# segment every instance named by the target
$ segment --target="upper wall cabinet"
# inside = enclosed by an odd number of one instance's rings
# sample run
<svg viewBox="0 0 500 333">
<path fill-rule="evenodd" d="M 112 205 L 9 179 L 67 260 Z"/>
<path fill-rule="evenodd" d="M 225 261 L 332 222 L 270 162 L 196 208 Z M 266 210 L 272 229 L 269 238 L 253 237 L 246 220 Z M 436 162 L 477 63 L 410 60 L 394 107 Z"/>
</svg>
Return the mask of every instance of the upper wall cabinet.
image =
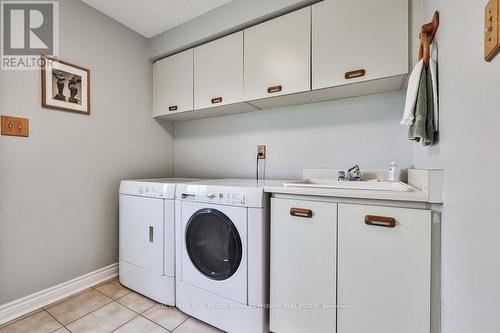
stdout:
<svg viewBox="0 0 500 333">
<path fill-rule="evenodd" d="M 219 39 L 158 61 L 154 65 L 154 115 L 177 121 L 210 117 L 255 110 L 317 102 L 371 94 L 401 89 L 409 70 L 408 51 L 408 0 L 325 0 L 314 5 L 292 12 Z"/>
<path fill-rule="evenodd" d="M 310 13 L 311 7 L 302 9 L 244 30 L 244 98 L 249 101 L 273 96 L 296 93 L 310 90 Z"/>
<path fill-rule="evenodd" d="M 243 31 L 239 32 L 200 46 L 194 49 L 194 103 L 195 109 L 202 109 L 235 103 L 243 101 Z"/>
<path fill-rule="evenodd" d="M 377 79 L 392 77 L 407 74 L 408 70 L 408 1 L 396 0 L 380 0 L 376 1 L 356 0 L 326 0 L 312 6 L 312 90 Z"/>
<path fill-rule="evenodd" d="M 166 115 L 174 111 L 187 111 L 193 109 L 193 48 L 158 61 L 154 65 L 154 116 L 159 116 Z"/>
</svg>

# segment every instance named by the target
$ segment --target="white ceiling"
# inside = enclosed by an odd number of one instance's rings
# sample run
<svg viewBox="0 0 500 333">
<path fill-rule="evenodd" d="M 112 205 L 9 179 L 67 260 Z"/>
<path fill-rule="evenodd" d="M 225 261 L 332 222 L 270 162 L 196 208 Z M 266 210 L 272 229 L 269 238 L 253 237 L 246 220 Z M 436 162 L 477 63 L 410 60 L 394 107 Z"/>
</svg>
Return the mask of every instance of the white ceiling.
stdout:
<svg viewBox="0 0 500 333">
<path fill-rule="evenodd" d="M 116 20 L 135 31 L 148 38 L 158 34 L 199 16 L 207 12 L 233 0 L 81 0 L 84 2 Z"/>
</svg>

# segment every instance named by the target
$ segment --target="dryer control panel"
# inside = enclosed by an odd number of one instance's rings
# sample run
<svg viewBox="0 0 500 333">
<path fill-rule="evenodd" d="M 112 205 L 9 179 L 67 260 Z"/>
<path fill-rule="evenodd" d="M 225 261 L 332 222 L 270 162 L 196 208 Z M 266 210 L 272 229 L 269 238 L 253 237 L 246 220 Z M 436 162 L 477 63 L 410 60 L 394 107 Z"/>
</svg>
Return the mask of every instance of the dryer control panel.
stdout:
<svg viewBox="0 0 500 333">
<path fill-rule="evenodd" d="M 175 184 L 170 184 L 152 183 L 133 181 L 123 181 L 120 185 L 120 194 L 136 195 L 137 196 L 157 198 L 168 199 L 175 199 Z"/>
<path fill-rule="evenodd" d="M 165 199 L 175 199 L 175 193 L 177 185 L 181 183 L 186 183 L 196 181 L 196 179 L 186 178 L 159 178 L 155 179 L 127 180 L 121 180 L 119 193 L 122 194 Z"/>
</svg>

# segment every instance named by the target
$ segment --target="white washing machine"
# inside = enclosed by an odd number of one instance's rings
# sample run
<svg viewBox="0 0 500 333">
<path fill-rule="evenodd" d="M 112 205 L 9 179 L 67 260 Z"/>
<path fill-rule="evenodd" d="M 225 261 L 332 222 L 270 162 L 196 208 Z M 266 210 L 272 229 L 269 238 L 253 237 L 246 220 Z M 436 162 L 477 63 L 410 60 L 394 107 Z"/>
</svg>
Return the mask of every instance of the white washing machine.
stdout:
<svg viewBox="0 0 500 333">
<path fill-rule="evenodd" d="M 258 333 L 269 332 L 268 317 L 268 249 L 269 223 L 268 219 L 269 197 L 263 190 L 263 183 L 258 183 L 254 180 L 212 180 L 180 185 L 177 187 L 176 214 L 176 289 L 177 307 L 192 316 L 230 333 Z"/>
<path fill-rule="evenodd" d="M 123 285 L 163 304 L 175 305 L 175 191 L 178 183 L 193 181 L 193 179 L 168 178 L 164 179 L 126 180 L 121 182 L 119 193 L 119 280 Z"/>
</svg>

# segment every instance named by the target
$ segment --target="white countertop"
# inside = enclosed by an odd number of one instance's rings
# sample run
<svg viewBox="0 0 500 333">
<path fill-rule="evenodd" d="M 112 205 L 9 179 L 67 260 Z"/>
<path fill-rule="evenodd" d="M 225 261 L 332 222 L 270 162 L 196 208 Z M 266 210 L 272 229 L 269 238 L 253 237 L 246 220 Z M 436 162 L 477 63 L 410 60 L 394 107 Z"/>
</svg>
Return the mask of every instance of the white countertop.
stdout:
<svg viewBox="0 0 500 333">
<path fill-rule="evenodd" d="M 268 193 L 287 195 L 316 196 L 321 197 L 359 199 L 384 200 L 441 204 L 443 201 L 443 183 L 444 175 L 442 170 L 407 169 L 403 171 L 404 179 L 415 190 L 411 191 L 366 190 L 364 189 L 351 189 L 308 187 L 303 187 L 285 186 L 283 182 L 278 182 L 266 183 L 263 190 Z M 304 169 L 303 174 L 303 179 L 320 178 L 333 178 L 339 171 L 335 169 Z M 383 177 L 387 172 L 386 170 L 376 169 L 362 170 L 364 177 L 369 177 L 366 179 L 372 179 L 387 180 Z"/>
<path fill-rule="evenodd" d="M 423 202 L 430 202 L 429 193 L 419 190 L 409 192 L 399 191 L 388 191 L 366 190 L 342 189 L 318 188 L 284 186 L 282 183 L 281 186 L 265 186 L 264 191 L 268 193 L 297 195 L 312 196 L 352 198 L 365 199 L 389 200 L 400 201 Z"/>
</svg>

